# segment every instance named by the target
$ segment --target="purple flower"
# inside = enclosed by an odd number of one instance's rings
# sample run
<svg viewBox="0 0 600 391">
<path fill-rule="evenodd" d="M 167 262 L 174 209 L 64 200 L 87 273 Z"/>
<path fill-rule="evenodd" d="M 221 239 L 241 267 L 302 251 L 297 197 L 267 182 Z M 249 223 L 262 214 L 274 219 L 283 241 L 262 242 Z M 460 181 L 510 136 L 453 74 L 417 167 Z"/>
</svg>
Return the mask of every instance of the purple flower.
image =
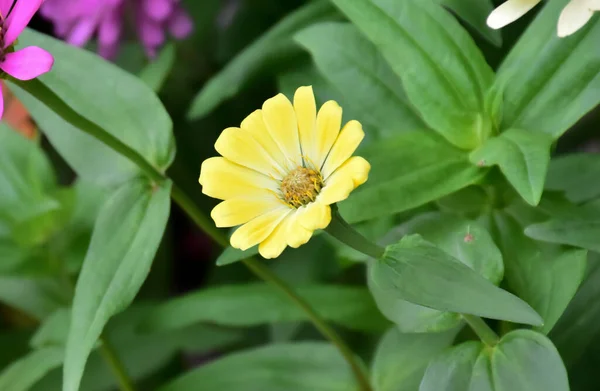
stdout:
<svg viewBox="0 0 600 391">
<path fill-rule="evenodd" d="M 112 58 L 116 55 L 124 28 L 123 24 L 130 12 L 135 22 L 135 29 L 149 57 L 154 57 L 157 51 L 166 40 L 165 36 L 167 30 L 174 38 L 183 39 L 191 33 L 193 27 L 192 20 L 179 4 L 179 0 L 46 0 L 41 9 L 41 14 L 53 22 L 55 27 L 55 33 L 73 45 L 82 46 L 88 42 L 93 36 L 97 37 L 99 53 L 106 58 Z"/>
<path fill-rule="evenodd" d="M 0 68 L 2 72 L 20 80 L 31 80 L 47 72 L 51 69 L 54 62 L 52 55 L 43 49 L 35 46 L 27 47 L 14 52 L 14 44 L 17 38 L 27 25 L 40 6 L 43 0 L 0 0 Z M 0 93 L 0 119 L 4 110 L 4 98 Z"/>
</svg>

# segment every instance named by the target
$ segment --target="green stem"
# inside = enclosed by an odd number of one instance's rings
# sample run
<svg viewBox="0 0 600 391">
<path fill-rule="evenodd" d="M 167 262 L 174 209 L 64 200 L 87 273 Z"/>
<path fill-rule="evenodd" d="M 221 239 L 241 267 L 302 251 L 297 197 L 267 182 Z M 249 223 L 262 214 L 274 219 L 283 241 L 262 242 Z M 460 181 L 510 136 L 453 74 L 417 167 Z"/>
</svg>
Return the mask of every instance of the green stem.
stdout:
<svg viewBox="0 0 600 391">
<path fill-rule="evenodd" d="M 346 222 L 335 208 L 332 211 L 332 219 L 329 226 L 324 230 L 329 234 L 341 242 L 358 251 L 370 257 L 377 259 L 384 255 L 385 249 L 367 239 Z"/>
<path fill-rule="evenodd" d="M 487 345 L 491 347 L 495 346 L 499 341 L 499 337 L 487 324 L 484 320 L 479 317 L 473 315 L 463 314 L 462 316 L 469 325 L 482 341 Z"/>
<path fill-rule="evenodd" d="M 282 280 L 261 262 L 253 258 L 249 258 L 242 261 L 254 274 L 278 288 L 287 295 L 290 300 L 291 300 L 306 313 L 313 324 L 321 333 L 335 345 L 350 366 L 359 384 L 361 390 L 366 391 L 371 391 L 371 387 L 366 372 L 364 368 L 351 350 L 339 336 L 306 301 L 299 296 Z"/>
<path fill-rule="evenodd" d="M 133 383 L 127 374 L 123 364 L 118 357 L 114 349 L 106 337 L 101 337 L 101 352 L 106 361 L 110 367 L 118 382 L 119 388 L 123 391 L 134 391 Z"/>
<path fill-rule="evenodd" d="M 12 82 L 38 99 L 67 122 L 95 138 L 127 158 L 134 163 L 147 175 L 153 180 L 159 183 L 169 179 L 146 160 L 143 156 L 101 127 L 76 112 L 47 86 L 37 79 L 25 82 L 10 79 Z M 312 307 L 275 274 L 259 262 L 253 259 L 245 259 L 244 264 L 259 277 L 280 289 L 293 302 L 305 312 L 315 327 L 328 339 L 335 345 L 351 367 L 363 391 L 371 391 L 367 376 L 359 362 L 348 347 L 332 328 L 316 313 Z M 193 201 L 173 182 L 171 197 L 205 233 L 209 235 L 215 242 L 224 247 L 228 246 L 228 240 L 197 207 Z M 122 366 L 107 341 L 103 345 L 103 352 L 120 381 L 123 391 L 133 391 Z"/>
<path fill-rule="evenodd" d="M 23 81 L 11 78 L 10 81 L 35 97 L 67 122 L 105 144 L 134 163 L 149 177 L 153 180 L 160 183 L 168 178 L 153 166 L 140 154 L 107 131 L 93 122 L 82 116 L 75 111 L 65 102 L 41 81 L 37 79 L 27 81 Z"/>
</svg>

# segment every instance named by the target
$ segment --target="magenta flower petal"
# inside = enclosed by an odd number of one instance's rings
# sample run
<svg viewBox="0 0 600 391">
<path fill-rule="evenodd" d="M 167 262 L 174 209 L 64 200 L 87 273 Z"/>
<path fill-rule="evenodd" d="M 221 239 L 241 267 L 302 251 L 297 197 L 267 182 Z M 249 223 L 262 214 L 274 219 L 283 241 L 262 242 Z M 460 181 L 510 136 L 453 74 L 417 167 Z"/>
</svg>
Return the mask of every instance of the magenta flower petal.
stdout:
<svg viewBox="0 0 600 391">
<path fill-rule="evenodd" d="M 5 37 L 5 47 L 10 46 L 17 38 L 27 25 L 40 6 L 43 0 L 25 0 L 27 1 L 19 0 L 15 5 L 7 20 L 6 21 L 7 29 Z"/>
<path fill-rule="evenodd" d="M 144 13 L 152 19 L 156 21 L 161 22 L 167 19 L 172 12 L 174 4 L 173 4 L 172 0 L 145 0 L 142 5 Z"/>
<path fill-rule="evenodd" d="M 178 8 L 171 17 L 169 21 L 169 31 L 172 36 L 178 39 L 183 39 L 190 35 L 193 30 L 193 22 L 189 15 L 182 9 Z"/>
<path fill-rule="evenodd" d="M 0 14 L 1 14 L 4 19 L 9 12 L 14 0 L 0 0 Z"/>
<path fill-rule="evenodd" d="M 6 88 L 3 83 L 0 83 L 0 120 L 3 116 L 4 108 L 4 104 L 3 89 Z"/>
<path fill-rule="evenodd" d="M 122 26 L 122 19 L 119 10 L 114 10 L 107 15 L 100 23 L 98 30 L 98 41 L 101 46 L 108 46 L 117 44 L 121 34 Z"/>
<path fill-rule="evenodd" d="M 35 46 L 30 46 L 15 52 L 6 54 L 4 61 L 0 62 L 0 69 L 1 69 L 8 74 L 20 80 L 31 80 L 47 72 L 51 69 L 54 62 L 54 58 L 50 53 L 43 49 Z"/>
<path fill-rule="evenodd" d="M 77 46 L 83 46 L 90 40 L 93 35 L 97 25 L 94 20 L 90 19 L 83 19 L 70 29 L 69 33 L 66 38 L 66 41 L 71 44 Z"/>
</svg>

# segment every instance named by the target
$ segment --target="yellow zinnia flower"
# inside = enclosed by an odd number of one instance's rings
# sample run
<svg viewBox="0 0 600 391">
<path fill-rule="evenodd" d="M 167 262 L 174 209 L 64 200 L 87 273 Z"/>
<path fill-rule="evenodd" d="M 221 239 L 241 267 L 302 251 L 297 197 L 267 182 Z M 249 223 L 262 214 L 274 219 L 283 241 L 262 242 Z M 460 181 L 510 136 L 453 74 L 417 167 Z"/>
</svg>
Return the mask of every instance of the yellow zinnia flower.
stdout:
<svg viewBox="0 0 600 391">
<path fill-rule="evenodd" d="M 559 37 L 564 37 L 574 33 L 586 24 L 593 15 L 593 12 L 600 10 L 600 0 L 571 0 L 565 7 L 561 13 L 558 23 L 557 33 Z M 488 18 L 487 23 L 489 26 L 495 29 L 501 28 L 521 17 L 542 0 L 507 0 L 493 11 Z"/>
<path fill-rule="evenodd" d="M 215 148 L 222 157 L 212 157 L 203 162 L 199 179 L 204 195 L 224 200 L 211 211 L 211 216 L 218 227 L 231 227 L 241 225 L 231 236 L 230 242 L 233 247 L 244 250 L 259 244 L 259 253 L 266 258 L 276 258 L 288 246 L 296 248 L 308 241 L 315 230 L 327 227 L 331 220 L 331 205 L 347 198 L 352 191 L 367 180 L 370 166 L 366 159 L 351 156 L 365 136 L 361 125 L 358 121 L 349 121 L 340 131 L 342 119 L 342 108 L 334 101 L 328 101 L 317 112 L 312 87 L 300 87 L 295 93 L 293 105 L 282 93 L 264 102 L 262 110 L 257 110 L 244 119 L 239 128 L 226 128 L 215 143 Z"/>
</svg>

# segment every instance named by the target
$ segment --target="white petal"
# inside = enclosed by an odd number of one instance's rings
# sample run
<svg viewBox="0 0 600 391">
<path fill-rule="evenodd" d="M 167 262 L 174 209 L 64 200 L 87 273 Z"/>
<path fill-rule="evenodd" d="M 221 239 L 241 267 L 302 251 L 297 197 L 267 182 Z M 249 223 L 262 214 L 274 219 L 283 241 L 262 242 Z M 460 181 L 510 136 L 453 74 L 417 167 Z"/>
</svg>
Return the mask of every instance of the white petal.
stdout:
<svg viewBox="0 0 600 391">
<path fill-rule="evenodd" d="M 525 14 L 542 0 L 508 0 L 494 10 L 489 16 L 487 20 L 488 26 L 494 29 L 499 29 L 513 22 Z"/>
<path fill-rule="evenodd" d="M 559 19 L 557 32 L 559 37 L 565 37 L 574 33 L 584 26 L 590 19 L 593 15 L 593 11 L 589 8 L 588 1 L 582 0 L 572 0 L 565 6 L 560 15 Z"/>
</svg>

